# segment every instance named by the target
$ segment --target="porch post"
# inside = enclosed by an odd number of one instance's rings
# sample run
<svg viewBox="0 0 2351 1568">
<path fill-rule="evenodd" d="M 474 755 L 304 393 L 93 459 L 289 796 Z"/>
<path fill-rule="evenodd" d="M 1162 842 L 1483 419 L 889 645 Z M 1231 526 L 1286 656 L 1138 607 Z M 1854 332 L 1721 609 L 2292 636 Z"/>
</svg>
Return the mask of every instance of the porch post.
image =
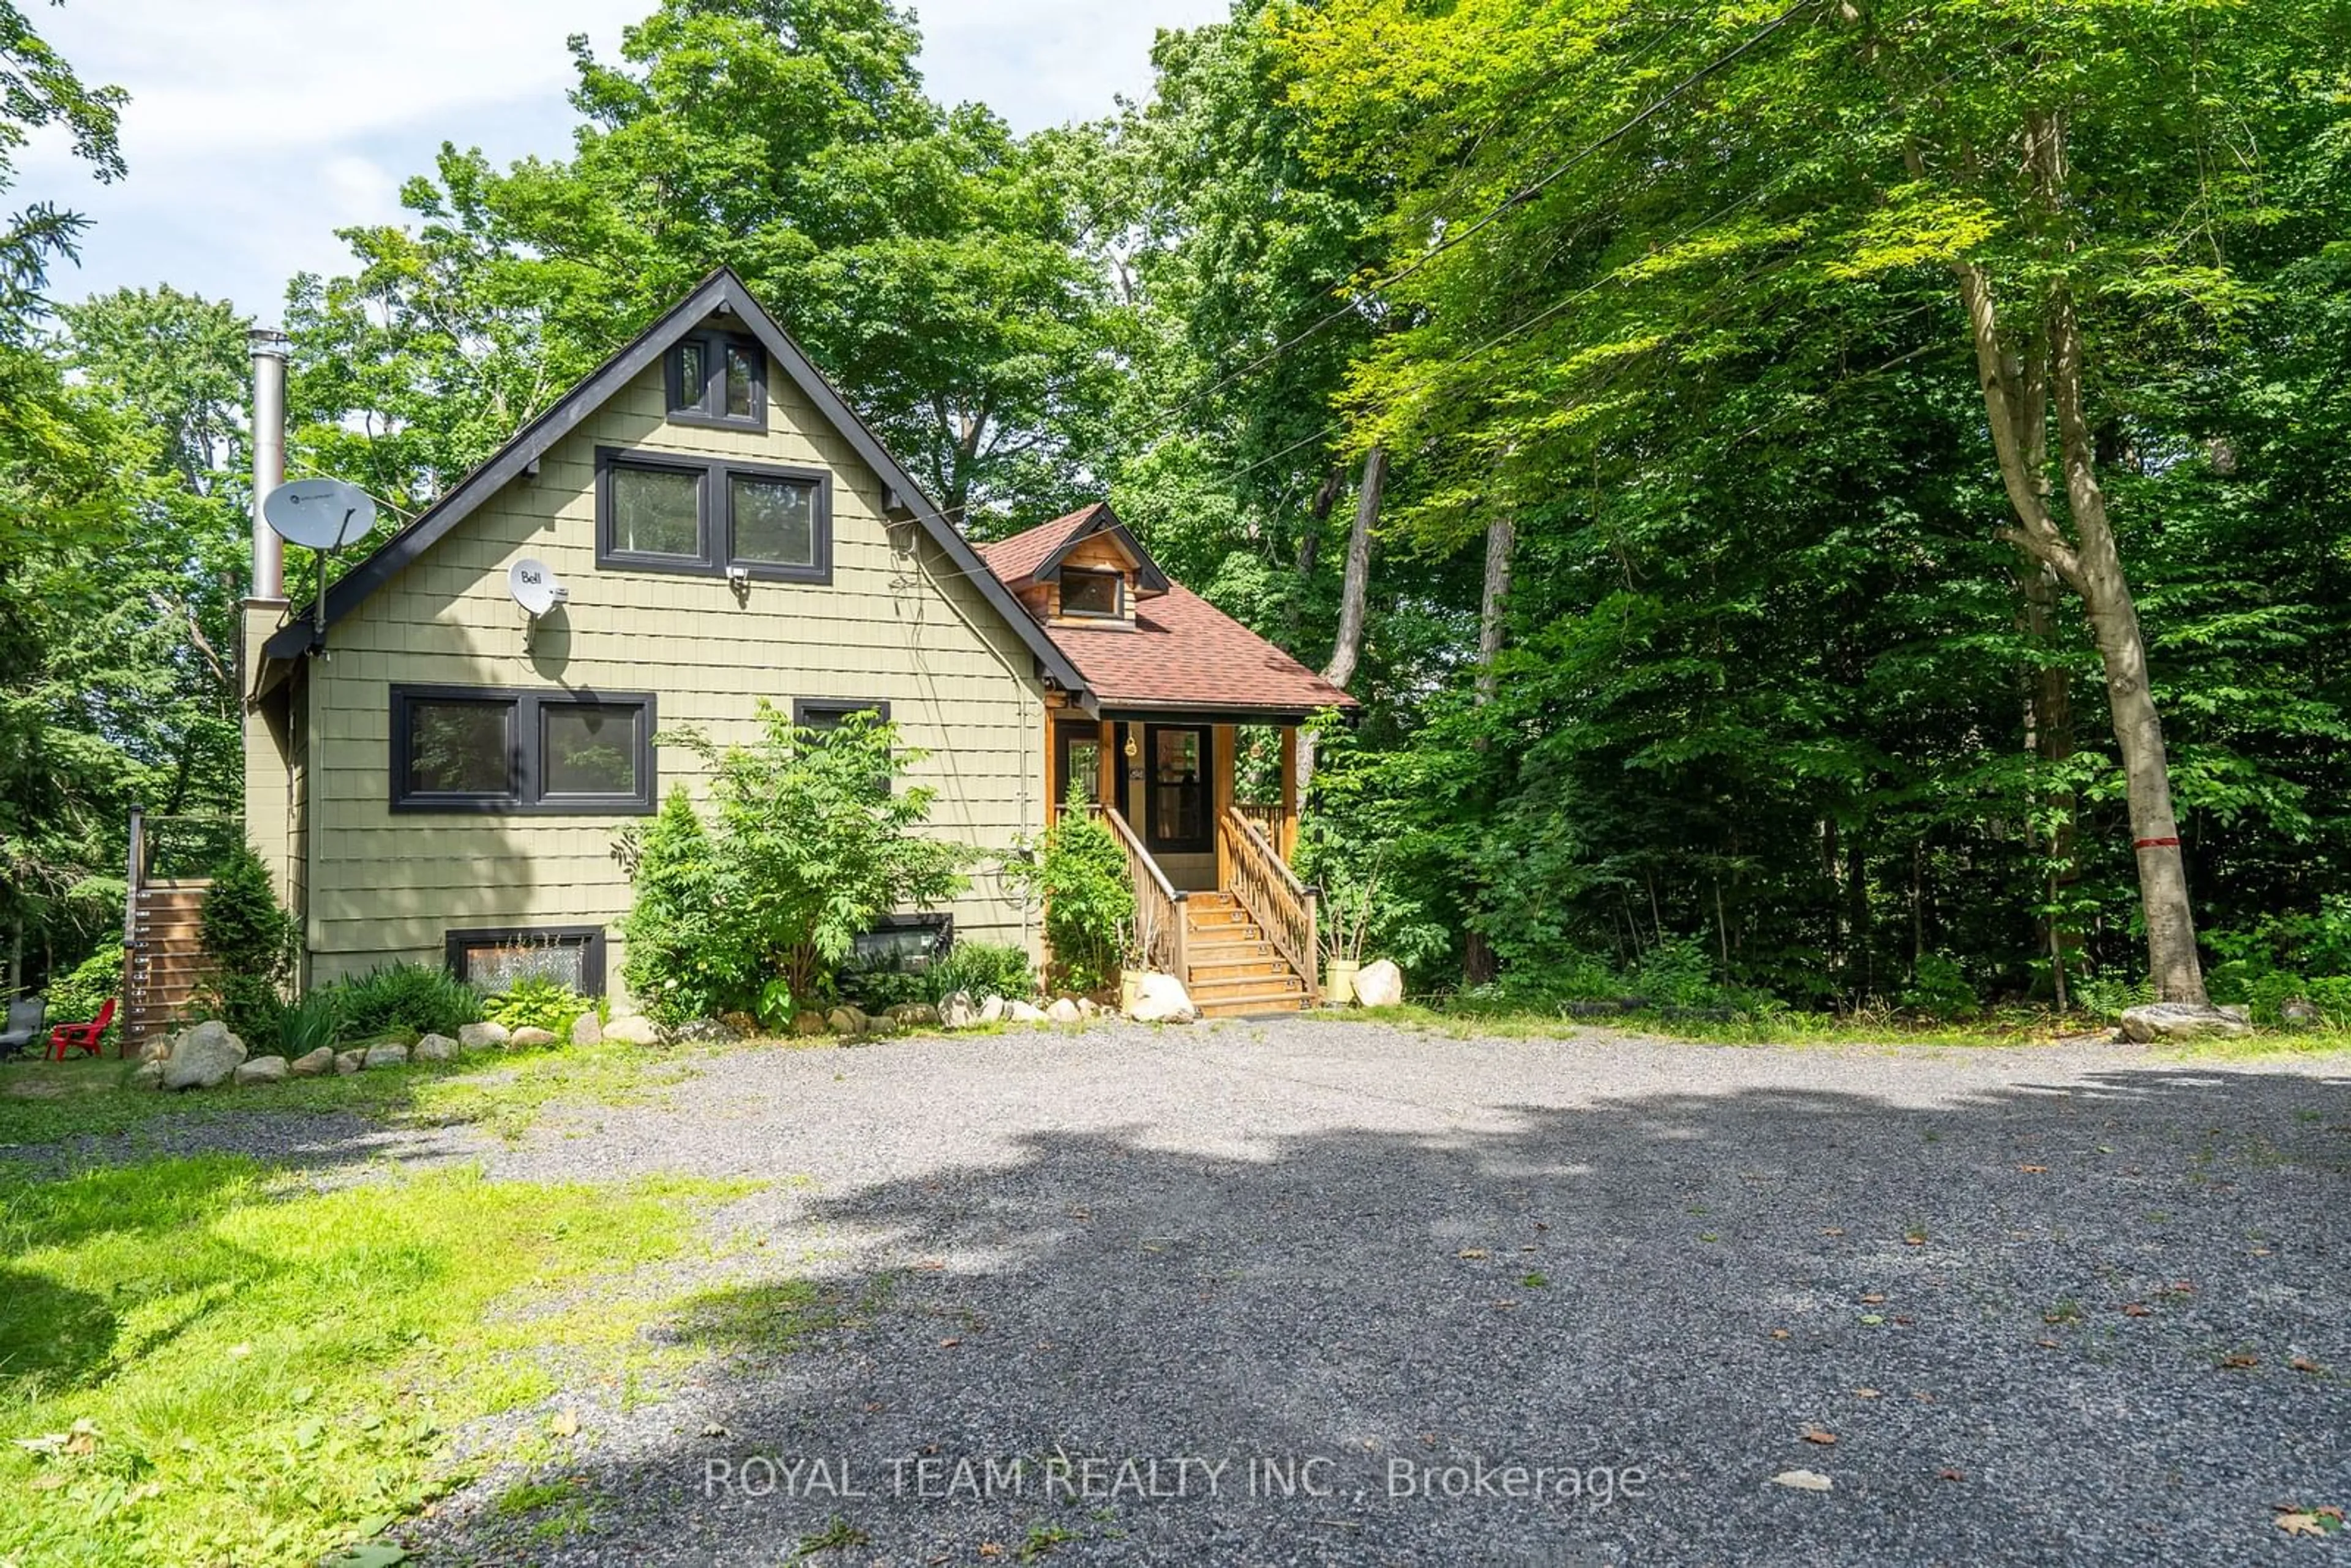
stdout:
<svg viewBox="0 0 2351 1568">
<path fill-rule="evenodd" d="M 1105 810 L 1115 809 L 1117 804 L 1117 769 L 1123 765 L 1115 751 L 1116 725 L 1107 718 L 1098 721 L 1098 782 L 1099 800 Z"/>
<path fill-rule="evenodd" d="M 1231 886 L 1231 850 L 1223 824 L 1233 804 L 1237 740 L 1237 726 L 1219 725 L 1213 727 L 1212 744 L 1216 755 L 1211 765 L 1213 831 L 1217 850 L 1217 885 L 1220 890 Z"/>
<path fill-rule="evenodd" d="M 1295 725 L 1283 727 L 1279 730 L 1280 820 L 1278 848 L 1285 864 L 1290 863 L 1294 857 L 1299 823 L 1298 779 L 1298 728 Z"/>
</svg>

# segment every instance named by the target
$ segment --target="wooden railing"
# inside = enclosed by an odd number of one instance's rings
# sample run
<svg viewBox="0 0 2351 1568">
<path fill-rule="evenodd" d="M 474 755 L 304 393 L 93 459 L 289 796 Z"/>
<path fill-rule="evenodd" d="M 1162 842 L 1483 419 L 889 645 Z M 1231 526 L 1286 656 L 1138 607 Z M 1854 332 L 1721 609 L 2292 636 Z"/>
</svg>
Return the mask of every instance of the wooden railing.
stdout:
<svg viewBox="0 0 2351 1568">
<path fill-rule="evenodd" d="M 1229 890 L 1266 932 L 1270 941 L 1304 981 L 1310 1006 L 1320 1002 L 1318 894 L 1300 882 L 1266 835 L 1237 808 L 1228 808 L 1218 822 L 1220 858 L 1229 869 Z"/>
<path fill-rule="evenodd" d="M 1244 803 L 1235 802 L 1231 809 L 1256 828 L 1269 843 L 1279 851 L 1282 843 L 1283 810 L 1280 803 Z"/>
<path fill-rule="evenodd" d="M 1186 951 L 1186 894 L 1176 890 L 1122 814 L 1113 808 L 1103 807 L 1101 813 L 1125 852 L 1135 897 L 1137 941 L 1152 967 L 1189 983 Z"/>
</svg>

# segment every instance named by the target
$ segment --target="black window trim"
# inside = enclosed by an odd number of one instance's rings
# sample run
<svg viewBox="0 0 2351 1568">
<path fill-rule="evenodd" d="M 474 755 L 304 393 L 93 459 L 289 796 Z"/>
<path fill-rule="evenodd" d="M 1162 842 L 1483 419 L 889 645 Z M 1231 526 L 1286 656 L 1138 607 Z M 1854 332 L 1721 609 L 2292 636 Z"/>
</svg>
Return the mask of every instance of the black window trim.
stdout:
<svg viewBox="0 0 2351 1568">
<path fill-rule="evenodd" d="M 1194 854 L 1215 851 L 1214 782 L 1217 776 L 1216 729 L 1213 726 L 1190 723 L 1146 723 L 1144 727 L 1142 782 L 1146 802 L 1144 832 L 1146 846 L 1155 852 Z M 1200 735 L 1201 772 L 1197 787 L 1201 795 L 1202 834 L 1196 839 L 1176 839 L 1161 835 L 1157 816 L 1157 738 L 1165 731 L 1189 731 Z"/>
<path fill-rule="evenodd" d="M 888 912 L 876 917 L 860 936 L 876 936 L 887 932 L 926 930 L 932 934 L 932 951 L 923 958 L 925 967 L 946 957 L 954 946 L 955 917 L 951 911 Z M 853 950 L 852 963 L 856 962 Z"/>
<path fill-rule="evenodd" d="M 768 431 L 767 357 L 761 345 L 748 337 L 720 331 L 705 331 L 685 335 L 671 345 L 664 356 L 664 374 L 667 418 L 671 423 L 751 431 L 762 434 Z M 725 354 L 729 348 L 747 356 L 751 365 L 752 413 L 734 416 L 725 412 Z M 690 346 L 699 347 L 704 360 L 704 383 L 700 396 L 689 402 L 682 384 L 684 350 Z"/>
<path fill-rule="evenodd" d="M 1064 566 L 1058 575 L 1057 604 L 1059 616 L 1069 619 L 1091 621 L 1124 620 L 1126 612 L 1126 580 L 1124 572 L 1106 568 Z M 1108 611 L 1083 611 L 1069 609 L 1067 592 L 1069 581 L 1072 576 L 1083 578 L 1107 578 L 1113 583 L 1113 607 Z"/>
<path fill-rule="evenodd" d="M 742 571 L 752 580 L 830 585 L 832 576 L 832 476 L 829 470 L 642 449 L 598 446 L 595 460 L 596 562 L 598 569 L 716 577 Z M 622 550 L 615 542 L 611 476 L 616 468 L 664 469 L 699 475 L 699 552 L 692 558 Z M 807 486 L 811 491 L 812 562 L 805 566 L 738 559 L 734 549 L 733 493 L 730 480 L 737 477 Z"/>
<path fill-rule="evenodd" d="M 469 946 L 496 945 L 509 946 L 539 943 L 582 946 L 581 976 L 582 994 L 597 998 L 605 994 L 607 984 L 607 930 L 601 925 L 564 925 L 509 926 L 447 929 L 444 933 L 444 966 L 453 977 L 470 984 L 465 970 L 465 951 Z"/>
<path fill-rule="evenodd" d="M 657 727 L 657 700 L 651 692 L 603 692 L 587 688 L 539 689 L 396 684 L 390 686 L 389 807 L 394 812 L 608 817 L 653 814 L 659 799 L 657 756 L 653 741 Z M 410 760 L 410 706 L 418 702 L 465 702 L 507 706 L 507 791 L 505 795 L 413 793 L 406 789 Z M 576 706 L 635 706 L 641 712 L 632 751 L 640 789 L 627 795 L 547 795 L 542 788 L 542 718 L 544 708 Z"/>
<path fill-rule="evenodd" d="M 883 723 L 891 720 L 891 703 L 886 699 L 836 697 L 794 697 L 791 707 L 792 722 L 796 727 L 810 727 L 810 719 L 812 715 L 838 718 L 852 713 L 872 711 Z"/>
</svg>

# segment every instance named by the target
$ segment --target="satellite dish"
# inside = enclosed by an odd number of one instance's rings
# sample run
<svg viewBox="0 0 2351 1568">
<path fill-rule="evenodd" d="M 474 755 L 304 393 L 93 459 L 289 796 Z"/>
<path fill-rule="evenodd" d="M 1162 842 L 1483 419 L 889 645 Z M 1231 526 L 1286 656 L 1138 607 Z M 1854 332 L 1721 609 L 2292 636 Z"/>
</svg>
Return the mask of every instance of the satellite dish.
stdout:
<svg viewBox="0 0 2351 1568">
<path fill-rule="evenodd" d="M 510 596 L 533 619 L 545 614 L 552 606 L 568 597 L 567 592 L 551 569 L 536 558 L 527 558 L 517 561 L 510 567 L 507 579 Z"/>
<path fill-rule="evenodd" d="M 315 550 L 338 550 L 363 538 L 374 525 L 377 508 L 372 499 L 357 486 L 331 478 L 305 478 L 286 483 L 270 491 L 261 504 L 265 522 L 287 541 Z"/>
</svg>

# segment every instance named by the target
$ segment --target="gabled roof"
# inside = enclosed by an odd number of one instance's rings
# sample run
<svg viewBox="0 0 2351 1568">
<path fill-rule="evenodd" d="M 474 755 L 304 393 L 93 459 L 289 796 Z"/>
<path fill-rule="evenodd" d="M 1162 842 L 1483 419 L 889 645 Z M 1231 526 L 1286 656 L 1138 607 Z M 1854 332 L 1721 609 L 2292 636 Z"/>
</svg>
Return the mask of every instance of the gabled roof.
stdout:
<svg viewBox="0 0 2351 1568">
<path fill-rule="evenodd" d="M 1001 580 L 1016 589 L 1029 583 L 1058 580 L 1063 561 L 1080 543 L 1098 536 L 1109 538 L 1136 565 L 1138 598 L 1166 592 L 1170 580 L 1106 502 L 1098 502 L 981 549 L 990 567 Z"/>
<path fill-rule="evenodd" d="M 1354 708 L 1357 700 L 1164 574 L 1165 592 L 1137 602 L 1133 623 L 1056 622 L 1046 631 L 1071 662 L 1100 708 L 1298 717 L 1329 707 Z M 1110 509 L 1099 505 L 982 549 L 991 570 L 1015 582 L 1036 580 L 1043 565 L 1075 542 L 1087 520 Z"/>
<path fill-rule="evenodd" d="M 658 361 L 667 350 L 723 308 L 762 344 L 772 373 L 779 370 L 851 444 L 886 486 L 885 507 L 893 521 L 910 521 L 925 532 L 1029 647 L 1044 674 L 1080 695 L 1084 685 L 1075 668 L 1001 581 L 985 567 L 977 552 L 853 412 L 732 270 L 722 267 L 558 402 L 527 424 L 499 450 L 338 581 L 327 591 L 325 622 L 329 629 L 538 459 L 606 401 Z M 315 643 L 314 608 L 305 607 L 270 638 L 263 649 L 267 658 L 294 658 Z"/>
</svg>

